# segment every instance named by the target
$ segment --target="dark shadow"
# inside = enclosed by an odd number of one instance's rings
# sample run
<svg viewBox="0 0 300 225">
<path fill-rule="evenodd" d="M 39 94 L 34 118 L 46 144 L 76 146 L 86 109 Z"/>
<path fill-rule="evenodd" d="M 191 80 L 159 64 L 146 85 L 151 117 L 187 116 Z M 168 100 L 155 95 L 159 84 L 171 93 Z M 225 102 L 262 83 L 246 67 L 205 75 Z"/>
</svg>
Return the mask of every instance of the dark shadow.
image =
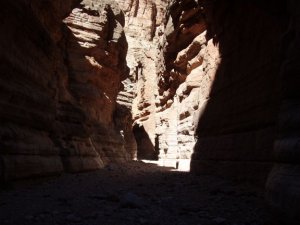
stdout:
<svg viewBox="0 0 300 225">
<path fill-rule="evenodd" d="M 212 39 L 214 44 L 218 46 L 221 60 L 213 82 L 206 106 L 200 118 L 196 131 L 197 140 L 191 162 L 191 171 L 204 174 L 215 174 L 240 180 L 254 181 L 263 184 L 272 165 L 272 155 L 273 145 L 276 133 L 276 121 L 278 113 L 280 100 L 280 79 L 279 74 L 281 62 L 280 53 L 281 38 L 287 27 L 288 17 L 286 13 L 286 1 L 276 1 L 254 1 L 248 2 L 234 1 L 229 4 L 223 0 L 218 0 L 204 6 L 207 25 L 207 38 Z"/>
<path fill-rule="evenodd" d="M 157 154 L 157 158 L 158 157 L 160 149 L 160 144 L 159 146 L 160 141 L 159 140 L 161 135 L 160 134 L 156 134 L 155 139 L 155 144 L 154 149 L 155 147 L 155 153 Z"/>
<path fill-rule="evenodd" d="M 26 225 L 35 224 L 56 224 L 92 224 L 102 224 L 104 220 L 106 224 L 150 224 L 163 225 L 202 224 L 206 225 L 221 224 L 270 224 L 263 221 L 265 214 L 261 198 L 252 190 L 237 187 L 234 183 L 210 176 L 195 176 L 191 174 L 170 171 L 170 169 L 142 162 L 135 161 L 122 165 L 112 164 L 104 169 L 84 174 L 67 174 L 62 177 L 29 185 L 18 184 L 15 190 L 1 192 L 0 212 L 0 221 L 7 221 L 8 225 L 22 224 Z M 138 212 L 147 220 L 152 222 L 142 223 L 140 217 L 133 216 Z M 24 209 L 26 209 L 26 213 L 37 219 L 24 218 Z M 53 204 L 59 212 L 52 216 Z M 80 222 L 70 222 L 70 218 L 79 218 Z M 70 217 L 69 209 L 74 210 L 74 217 Z M 114 216 L 109 213 L 99 213 L 99 211 L 112 212 Z M 41 203 L 44 203 L 41 211 Z M 86 207 L 82 207 L 83 203 Z"/>
<path fill-rule="evenodd" d="M 144 128 L 143 125 L 135 124 L 133 127 L 133 132 L 136 140 L 137 146 L 137 158 L 139 159 L 154 160 L 158 160 L 158 153 L 156 149 L 153 145 L 148 134 L 147 133 Z"/>
</svg>

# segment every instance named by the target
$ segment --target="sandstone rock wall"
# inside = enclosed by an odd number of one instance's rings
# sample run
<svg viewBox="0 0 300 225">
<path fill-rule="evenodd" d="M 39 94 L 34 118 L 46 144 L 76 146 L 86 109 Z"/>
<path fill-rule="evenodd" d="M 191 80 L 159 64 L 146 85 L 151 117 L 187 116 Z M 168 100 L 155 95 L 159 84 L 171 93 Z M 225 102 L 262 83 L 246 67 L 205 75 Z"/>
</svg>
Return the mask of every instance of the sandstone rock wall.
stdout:
<svg viewBox="0 0 300 225">
<path fill-rule="evenodd" d="M 145 130 L 149 140 L 143 142 L 145 146 L 149 146 L 149 151 L 146 158 L 152 159 L 156 158 L 158 154 L 161 161 L 168 161 L 165 165 L 174 165 L 178 159 L 190 159 L 195 142 L 194 137 L 195 124 L 198 116 L 197 110 L 200 103 L 198 95 L 202 92 L 208 96 L 210 77 L 213 73 L 213 69 L 218 60 L 214 55 L 218 54 L 212 43 L 208 44 L 205 35 L 205 25 L 201 11 L 201 7 L 194 1 L 124 1 L 119 3 L 125 14 L 125 31 L 129 46 L 127 58 L 127 62 L 130 69 L 130 77 L 124 81 L 124 91 L 119 94 L 118 101 L 130 108 L 132 104 L 133 119 L 137 130 Z M 203 66 L 208 67 L 212 70 L 204 82 L 198 79 L 196 71 L 202 70 Z M 201 91 L 200 86 L 206 89 Z M 146 144 L 151 142 L 152 145 Z"/>
<path fill-rule="evenodd" d="M 275 4 L 269 7 L 261 3 L 236 3 L 229 6 L 225 1 L 219 1 L 215 4 L 208 5 L 205 11 L 208 29 L 207 35 L 219 49 L 220 59 L 205 106 L 202 111 L 197 127 L 196 134 L 198 139 L 195 147 L 191 165 L 194 172 L 223 175 L 240 180 L 245 180 L 259 183 L 263 185 L 272 166 L 273 156 L 273 145 L 277 129 L 276 124 L 279 107 L 280 83 L 280 78 L 279 74 L 281 62 L 280 54 L 281 36 L 286 28 L 286 17 L 280 4 Z"/>
<path fill-rule="evenodd" d="M 211 1 L 179 0 L 97 0 L 33 1 L 20 0 L 7 2 L 0 7 L 1 30 L 0 41 L 0 157 L 0 181 L 62 173 L 63 171 L 76 172 L 101 168 L 107 163 L 123 161 L 138 157 L 153 159 L 159 158 L 166 165 L 181 166 L 182 160 L 191 160 L 192 173 L 215 174 L 263 184 L 272 166 L 267 182 L 267 199 L 278 215 L 284 215 L 282 223 L 293 224 L 299 220 L 299 86 L 298 66 L 299 56 L 299 3 L 293 0 L 285 1 L 260 1 L 244 2 L 234 1 L 230 4 L 224 0 Z"/>
<path fill-rule="evenodd" d="M 71 93 L 79 103 L 85 114 L 88 116 L 87 121 L 90 131 L 90 137 L 94 142 L 94 148 L 98 149 L 101 159 L 106 163 L 112 160 L 123 160 L 125 152 L 123 145 L 123 139 L 118 130 L 114 129 L 115 123 L 113 116 L 116 109 L 116 100 L 120 87 L 121 80 L 125 79 L 127 75 L 127 68 L 125 59 L 127 51 L 127 42 L 123 31 L 124 21 L 124 16 L 117 4 L 113 1 L 83 1 L 79 7 L 75 8 L 72 12 L 64 21 L 70 31 L 67 36 L 66 43 L 67 60 L 69 73 L 69 85 Z"/>
<path fill-rule="evenodd" d="M 0 97 L 0 119 L 1 123 L 0 132 L 0 171 L 1 179 L 17 179 L 37 175 L 46 175 L 68 171 L 75 172 L 99 168 L 110 161 L 128 160 L 129 155 L 124 148 L 124 140 L 115 125 L 116 96 L 120 88 L 120 81 L 126 78 L 128 71 L 125 60 L 127 48 L 127 42 L 123 31 L 124 21 L 124 16 L 114 1 L 24 1 L 9 2 L 1 7 L 1 30 L 6 31 L 1 34 L 0 41 L 1 90 Z"/>
<path fill-rule="evenodd" d="M 199 106 L 205 103 L 199 101 L 199 94 L 204 100 L 208 94 L 215 66 L 218 62 L 218 51 L 211 41 L 207 40 L 205 34 L 205 23 L 201 6 L 195 1 L 124 1 L 119 3 L 125 14 L 125 32 L 129 47 L 127 57 L 127 62 L 130 69 L 130 77 L 123 82 L 125 90 L 119 93 L 118 102 L 122 105 L 132 110 L 134 127 L 138 130 L 146 132 L 149 140 L 142 142 L 149 147 L 149 152 L 144 154 L 150 159 L 158 158 L 166 164 L 174 166 L 179 159 L 190 159 L 195 142 L 194 132 L 198 117 Z M 206 79 L 199 79 L 198 73 L 202 74 Z M 202 72 L 203 68 L 207 69 L 207 73 Z"/>
<path fill-rule="evenodd" d="M 143 139 L 148 143 L 147 146 L 152 146 L 146 155 L 151 158 L 157 157 L 154 149 L 155 141 L 156 118 L 155 111 L 155 98 L 158 89 L 156 84 L 157 76 L 157 55 L 160 53 L 158 47 L 163 35 L 165 13 L 168 0 L 154 0 L 148 1 L 144 0 L 120 1 L 119 4 L 125 15 L 125 27 L 124 29 L 128 43 L 127 65 L 130 69 L 129 77 L 123 82 L 125 90 L 119 93 L 118 102 L 132 111 L 133 122 L 137 129 L 143 130 L 148 134 Z M 137 137 L 138 145 L 142 146 L 144 142 Z M 135 148 L 135 155 L 137 150 Z"/>
<path fill-rule="evenodd" d="M 159 151 L 159 158 L 166 165 L 180 166 L 181 160 L 192 158 L 191 167 L 192 172 L 204 174 L 215 174 L 239 180 L 249 181 L 263 186 L 268 175 L 267 188 L 267 199 L 277 215 L 283 215 L 278 224 L 298 224 L 299 192 L 298 131 L 298 95 L 296 90 L 299 86 L 297 65 L 298 39 L 298 4 L 294 1 L 290 1 L 290 12 L 286 11 L 286 2 L 255 1 L 246 3 L 235 1 L 231 4 L 225 1 L 174 1 L 169 2 L 164 23 L 160 28 L 163 33 L 158 40 L 154 58 L 149 56 L 153 62 L 141 63 L 135 56 L 131 68 L 137 96 L 133 103 L 134 120 L 145 128 L 154 146 L 148 147 Z M 138 15 L 137 2 L 132 0 L 132 8 L 127 11 L 127 15 Z M 141 31 L 139 34 L 132 32 L 133 42 L 140 35 L 148 41 L 152 38 Z M 147 68 L 154 68 L 154 62 L 156 70 L 146 71 L 156 79 L 142 75 L 143 80 L 137 80 Z M 291 16 L 289 32 L 282 38 L 287 29 L 289 16 Z M 154 42 L 143 42 L 149 47 Z M 144 59 L 145 55 L 141 54 L 139 59 Z M 132 51 L 128 57 L 134 56 Z M 141 21 L 139 26 L 144 26 Z M 269 173 L 273 165 L 273 171 Z"/>
<path fill-rule="evenodd" d="M 159 88 L 156 103 L 157 109 L 156 130 L 159 140 L 160 154 L 159 156 L 165 165 L 171 165 L 175 167 L 179 160 L 181 162 L 177 166 L 182 167 L 181 163 L 187 160 L 187 167 L 193 151 L 193 147 L 195 143 L 194 135 L 195 125 L 197 121 L 199 105 L 202 105 L 204 100 L 208 93 L 214 66 L 217 64 L 217 51 L 209 40 L 206 40 L 205 23 L 201 7 L 196 1 L 172 1 L 169 6 L 165 28 L 164 41 L 161 45 L 162 50 L 160 58 L 166 66 L 161 68 L 158 75 L 157 84 Z M 213 70 L 204 74 L 204 68 Z"/>
</svg>

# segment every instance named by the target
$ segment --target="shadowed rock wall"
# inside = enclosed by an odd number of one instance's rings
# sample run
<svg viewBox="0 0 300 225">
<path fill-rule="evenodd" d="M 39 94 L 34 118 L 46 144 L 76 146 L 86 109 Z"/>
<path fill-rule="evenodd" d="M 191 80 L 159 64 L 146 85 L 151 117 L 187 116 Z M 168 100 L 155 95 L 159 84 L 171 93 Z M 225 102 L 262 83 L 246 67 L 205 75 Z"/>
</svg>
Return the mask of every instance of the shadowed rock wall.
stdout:
<svg viewBox="0 0 300 225">
<path fill-rule="evenodd" d="M 276 224 L 291 224 L 295 225 L 299 223 L 300 219 L 300 148 L 299 144 L 300 130 L 300 93 L 299 95 L 300 79 L 299 54 L 300 50 L 300 19 L 299 15 L 300 7 L 299 1 L 290 0 L 287 7 L 290 17 L 288 29 L 282 39 L 282 61 L 280 74 L 281 84 L 280 108 L 277 123 L 278 130 L 274 144 L 274 153 L 275 163 L 266 183 L 266 199 L 274 211 L 275 219 Z"/>
<path fill-rule="evenodd" d="M 273 164 L 273 146 L 277 130 L 276 126 L 280 100 L 280 79 L 279 72 L 282 61 L 280 55 L 281 37 L 287 26 L 287 18 L 284 6 L 274 3 L 271 7 L 267 7 L 262 3 L 243 3 L 235 2 L 229 6 L 225 1 L 218 1 L 215 3 L 204 6 L 207 23 L 207 38 L 211 39 L 219 52 L 219 64 L 213 79 L 210 90 L 205 103 L 202 108 L 196 132 L 197 139 L 191 164 L 192 171 L 196 172 L 226 176 L 240 180 L 254 181 L 263 185 Z"/>
<path fill-rule="evenodd" d="M 126 60 L 127 42 L 123 31 L 124 17 L 117 5 L 112 1 L 107 2 L 99 1 L 20 1 L 9 2 L 1 7 L 1 29 L 6 31 L 1 34 L 0 41 L 1 76 L 0 111 L 0 165 L 1 179 L 17 179 L 37 175 L 46 175 L 58 173 L 65 171 L 76 172 L 100 168 L 107 162 L 128 160 L 129 156 L 123 147 L 124 141 L 119 131 L 115 127 L 113 116 L 116 106 L 116 99 L 120 86 L 120 81 L 127 76 Z"/>
</svg>

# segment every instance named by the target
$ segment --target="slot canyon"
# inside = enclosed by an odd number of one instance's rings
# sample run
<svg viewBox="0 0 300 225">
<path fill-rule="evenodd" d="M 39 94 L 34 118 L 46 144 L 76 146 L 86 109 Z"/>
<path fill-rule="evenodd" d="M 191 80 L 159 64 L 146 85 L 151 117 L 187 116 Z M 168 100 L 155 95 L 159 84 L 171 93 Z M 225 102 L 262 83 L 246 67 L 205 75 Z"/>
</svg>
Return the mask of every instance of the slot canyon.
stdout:
<svg viewBox="0 0 300 225">
<path fill-rule="evenodd" d="M 300 219 L 300 2 L 296 0 L 271 1 L 177 0 L 17 0 L 1 2 L 0 10 L 0 202 L 0 224 L 15 225 L 76 225 L 110 224 L 213 225 L 299 225 Z"/>
</svg>

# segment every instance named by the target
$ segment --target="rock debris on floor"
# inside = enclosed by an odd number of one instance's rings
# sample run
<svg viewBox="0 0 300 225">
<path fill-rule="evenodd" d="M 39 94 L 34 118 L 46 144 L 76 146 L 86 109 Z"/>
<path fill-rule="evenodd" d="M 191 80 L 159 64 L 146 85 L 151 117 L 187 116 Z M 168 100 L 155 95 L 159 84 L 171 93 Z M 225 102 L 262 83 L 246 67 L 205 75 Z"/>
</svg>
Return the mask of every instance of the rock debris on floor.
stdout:
<svg viewBox="0 0 300 225">
<path fill-rule="evenodd" d="M 120 165 L 111 165 L 99 171 L 77 174 L 65 174 L 59 177 L 50 179 L 33 181 L 29 184 L 15 184 L 0 191 L 0 225 L 7 225 L 129 225 L 146 224 L 153 225 L 266 225 L 268 216 L 264 205 L 263 193 L 245 186 L 238 186 L 226 180 L 210 176 L 198 176 L 185 172 L 171 171 L 167 168 L 159 167 L 153 164 L 148 164 L 141 162 L 131 162 Z"/>
</svg>

